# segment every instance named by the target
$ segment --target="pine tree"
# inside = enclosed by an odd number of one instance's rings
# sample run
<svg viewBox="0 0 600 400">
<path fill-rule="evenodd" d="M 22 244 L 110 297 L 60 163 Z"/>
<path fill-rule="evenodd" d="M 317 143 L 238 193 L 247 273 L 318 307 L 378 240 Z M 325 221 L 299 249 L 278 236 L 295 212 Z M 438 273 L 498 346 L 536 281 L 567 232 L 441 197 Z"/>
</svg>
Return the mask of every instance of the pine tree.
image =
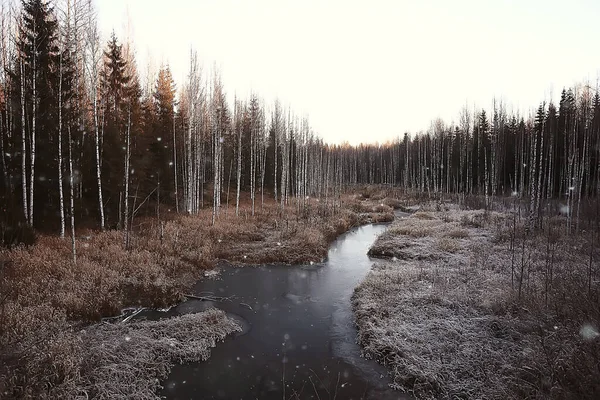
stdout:
<svg viewBox="0 0 600 400">
<path fill-rule="evenodd" d="M 173 174 L 175 145 L 171 139 L 172 135 L 174 120 L 175 95 L 176 91 L 175 83 L 172 77 L 169 67 L 165 66 L 160 69 L 153 94 L 155 119 L 150 140 L 150 160 L 149 165 L 153 169 L 152 173 L 161 176 L 161 198 L 165 199 L 170 198 L 174 188 Z"/>
<path fill-rule="evenodd" d="M 13 91 L 20 94 L 21 110 L 22 114 L 20 132 L 26 148 L 22 155 L 25 167 L 22 185 L 29 190 L 23 190 L 24 203 L 28 203 L 26 213 L 30 225 L 34 225 L 34 204 L 45 204 L 40 225 L 54 222 L 56 213 L 50 212 L 50 205 L 56 204 L 56 182 L 58 178 L 55 174 L 58 169 L 55 165 L 57 157 L 53 151 L 57 146 L 57 102 L 58 82 L 57 75 L 58 67 L 57 22 L 52 9 L 44 0 L 23 0 L 17 47 L 19 67 L 14 70 L 14 83 L 19 82 L 21 87 Z"/>
<path fill-rule="evenodd" d="M 103 197 L 111 200 L 107 205 L 108 216 L 118 216 L 120 225 L 122 225 L 122 195 L 123 183 L 122 167 L 125 158 L 127 125 L 130 105 L 127 100 L 130 93 L 130 78 L 126 73 L 127 64 L 123 57 L 122 48 L 113 32 L 104 52 L 104 62 L 100 74 L 100 88 L 102 101 L 101 144 L 101 164 L 103 180 Z"/>
</svg>

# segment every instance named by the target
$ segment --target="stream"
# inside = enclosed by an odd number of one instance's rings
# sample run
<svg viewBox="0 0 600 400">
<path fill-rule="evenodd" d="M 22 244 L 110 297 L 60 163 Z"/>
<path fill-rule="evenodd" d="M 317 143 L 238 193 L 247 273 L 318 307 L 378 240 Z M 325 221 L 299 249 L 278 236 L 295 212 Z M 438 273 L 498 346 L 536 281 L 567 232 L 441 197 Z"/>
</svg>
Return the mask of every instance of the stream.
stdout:
<svg viewBox="0 0 600 400">
<path fill-rule="evenodd" d="M 211 350 L 211 357 L 206 362 L 176 365 L 162 384 L 164 388 L 159 394 L 169 399 L 409 399 L 401 393 L 389 389 L 390 379 L 385 368 L 374 361 L 362 359 L 351 307 L 351 297 L 353 290 L 369 271 L 372 263 L 366 253 L 375 240 L 388 226 L 381 224 L 371 224 L 354 229 L 342 235 L 330 246 L 326 263 L 318 265 L 294 266 L 222 267 L 218 279 L 203 279 L 194 286 L 192 294 L 199 296 L 217 296 L 229 299 L 217 302 L 193 300 L 187 301 L 165 313 L 154 311 L 143 312 L 143 316 L 149 319 L 162 318 L 193 312 L 198 312 L 210 307 L 217 307 L 225 311 L 242 325 L 243 331 L 231 336 Z"/>
</svg>

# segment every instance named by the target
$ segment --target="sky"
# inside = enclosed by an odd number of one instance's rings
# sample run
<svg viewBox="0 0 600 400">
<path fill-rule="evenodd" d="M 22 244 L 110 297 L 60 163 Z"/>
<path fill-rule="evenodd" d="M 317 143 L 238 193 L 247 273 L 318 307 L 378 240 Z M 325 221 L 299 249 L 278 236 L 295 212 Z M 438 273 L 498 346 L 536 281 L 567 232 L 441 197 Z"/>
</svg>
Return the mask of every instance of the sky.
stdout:
<svg viewBox="0 0 600 400">
<path fill-rule="evenodd" d="M 168 63 L 179 87 L 185 82 L 189 69 L 190 49 L 196 50 L 206 74 L 216 66 L 220 71 L 228 96 L 246 98 L 253 91 L 268 103 L 278 99 L 300 116 L 307 115 L 314 130 L 329 143 L 369 143 L 390 141 L 406 132 L 426 130 L 434 118 L 442 118 L 448 123 L 456 121 L 463 106 L 491 109 L 493 98 L 504 100 L 508 107 L 527 115 L 543 101 L 558 100 L 562 89 L 584 81 L 595 87 L 600 75 L 600 55 L 597 40 L 600 36 L 600 1 L 594 0 L 471 0 L 370 1 L 213 0 L 96 0 L 100 28 L 106 40 L 113 29 L 122 41 L 127 35 L 132 38 L 141 75 L 154 71 L 163 63 Z"/>
</svg>

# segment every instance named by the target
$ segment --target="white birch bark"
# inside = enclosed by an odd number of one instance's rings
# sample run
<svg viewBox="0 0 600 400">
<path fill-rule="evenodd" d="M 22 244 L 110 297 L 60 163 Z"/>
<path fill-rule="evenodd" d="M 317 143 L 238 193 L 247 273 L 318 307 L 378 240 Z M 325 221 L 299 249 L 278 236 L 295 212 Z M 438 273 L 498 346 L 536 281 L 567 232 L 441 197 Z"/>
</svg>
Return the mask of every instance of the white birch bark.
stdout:
<svg viewBox="0 0 600 400">
<path fill-rule="evenodd" d="M 124 248 L 127 249 L 129 248 L 129 194 L 130 160 L 130 146 L 131 124 L 131 106 L 129 106 L 128 111 L 128 119 L 126 135 L 126 150 L 124 166 L 124 216 L 123 220 L 124 226 Z"/>
<path fill-rule="evenodd" d="M 74 174 L 72 148 L 72 140 L 71 129 L 69 125 L 68 130 L 68 139 L 69 147 L 68 145 L 69 159 L 69 173 L 70 195 L 70 212 L 71 234 L 72 259 L 74 264 L 77 262 L 76 240 L 75 225 L 75 218 L 74 195 Z"/>
<path fill-rule="evenodd" d="M 173 162 L 174 176 L 173 174 L 174 182 L 174 192 L 176 209 L 176 213 L 179 213 L 179 205 L 178 184 L 177 153 L 176 130 L 176 121 L 175 114 L 173 114 L 173 125 L 172 129 L 173 129 L 172 133 L 173 143 Z"/>
<path fill-rule="evenodd" d="M 34 221 L 34 198 L 35 176 L 36 145 L 36 137 L 37 133 L 36 131 L 37 109 L 37 65 L 37 56 L 34 51 L 33 59 L 32 78 L 32 100 L 33 104 L 32 117 L 32 125 L 30 139 L 30 163 L 29 194 L 29 225 L 33 227 Z M 33 41 L 33 48 L 37 49 L 37 36 L 36 27 L 34 24 Z"/>
<path fill-rule="evenodd" d="M 62 170 L 63 166 L 62 137 L 62 116 L 63 100 L 62 95 L 63 73 L 63 49 L 59 47 L 60 54 L 59 57 L 59 67 L 58 102 L 58 151 L 57 155 L 58 163 L 58 178 L 59 200 L 60 224 L 60 237 L 64 239 L 65 233 L 65 216 L 64 203 L 63 180 L 63 172 Z M 59 43 L 61 40 L 59 36 Z"/>
<path fill-rule="evenodd" d="M 239 214 L 240 193 L 241 185 L 241 178 L 242 156 L 242 138 L 243 126 L 240 126 L 238 129 L 237 164 L 237 181 L 236 204 L 236 216 L 240 215 Z M 240 110 L 237 111 L 240 112 Z"/>
<path fill-rule="evenodd" d="M 27 173 L 26 160 L 27 156 L 26 135 L 26 121 L 25 92 L 23 60 L 21 56 L 20 61 L 20 77 L 21 99 L 21 128 L 22 138 L 21 158 L 22 186 L 23 208 L 24 216 L 29 225 L 29 217 L 27 183 Z"/>
</svg>

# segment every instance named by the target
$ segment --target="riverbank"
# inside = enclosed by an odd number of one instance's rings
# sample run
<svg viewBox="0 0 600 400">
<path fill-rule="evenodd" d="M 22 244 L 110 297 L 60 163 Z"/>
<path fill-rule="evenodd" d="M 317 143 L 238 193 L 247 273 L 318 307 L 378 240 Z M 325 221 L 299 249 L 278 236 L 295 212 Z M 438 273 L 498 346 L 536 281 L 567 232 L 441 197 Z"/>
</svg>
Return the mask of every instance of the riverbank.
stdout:
<svg viewBox="0 0 600 400">
<path fill-rule="evenodd" d="M 455 205 L 424 206 L 409 218 L 396 220 L 388 231 L 379 237 L 368 254 L 381 259 L 354 292 L 353 305 L 361 344 L 367 357 L 373 358 L 388 367 L 396 389 L 413 393 L 417 398 L 434 399 L 477 398 L 495 399 L 518 398 L 572 399 L 598 398 L 600 391 L 598 324 L 600 320 L 598 281 L 594 278 L 588 289 L 589 266 L 597 261 L 591 237 L 587 234 L 564 236 L 563 220 L 559 217 L 546 221 L 545 229 L 538 232 L 526 230 L 527 222 L 511 212 L 461 211 Z"/>
<path fill-rule="evenodd" d="M 292 264 L 322 261 L 326 255 L 329 243 L 342 233 L 355 226 L 367 223 L 393 220 L 393 207 L 400 203 L 379 192 L 358 196 L 344 196 L 340 207 L 325 207 L 313 198 L 307 207 L 300 210 L 292 203 L 283 210 L 273 202 L 268 202 L 252 216 L 248 206 L 241 208 L 239 216 L 235 216 L 234 210 L 224 211 L 213 226 L 210 210 L 203 210 L 198 216 L 176 216 L 160 225 L 151 219 L 141 220 L 140 227 L 132 232 L 128 250 L 123 248 L 123 232 L 115 231 L 86 233 L 78 242 L 78 257 L 76 265 L 71 262 L 69 241 L 53 237 L 41 237 L 35 246 L 1 251 L 0 258 L 3 262 L 0 274 L 0 373 L 0 391 L 6 398 L 53 397 L 49 390 L 86 377 L 89 372 L 82 363 L 90 355 L 80 346 L 72 345 L 74 336 L 88 338 L 82 332 L 96 331 L 96 343 L 112 343 L 114 338 L 96 325 L 89 325 L 102 317 L 118 315 L 123 307 L 165 307 L 179 302 L 190 286 L 221 260 L 239 264 L 285 263 Z M 213 337 L 217 340 L 236 329 L 224 315 L 216 313 L 210 317 L 215 319 Z M 155 371 L 156 379 L 164 375 L 167 363 L 161 362 L 162 367 Z M 113 358 L 119 358 L 119 350 L 114 348 Z M 190 345 L 185 338 L 181 338 L 183 347 Z M 148 326 L 147 330 L 154 332 L 158 327 Z M 42 362 L 38 354 L 48 355 Z M 69 386 L 76 391 L 77 384 Z M 162 339 L 151 343 L 160 344 Z"/>
</svg>

